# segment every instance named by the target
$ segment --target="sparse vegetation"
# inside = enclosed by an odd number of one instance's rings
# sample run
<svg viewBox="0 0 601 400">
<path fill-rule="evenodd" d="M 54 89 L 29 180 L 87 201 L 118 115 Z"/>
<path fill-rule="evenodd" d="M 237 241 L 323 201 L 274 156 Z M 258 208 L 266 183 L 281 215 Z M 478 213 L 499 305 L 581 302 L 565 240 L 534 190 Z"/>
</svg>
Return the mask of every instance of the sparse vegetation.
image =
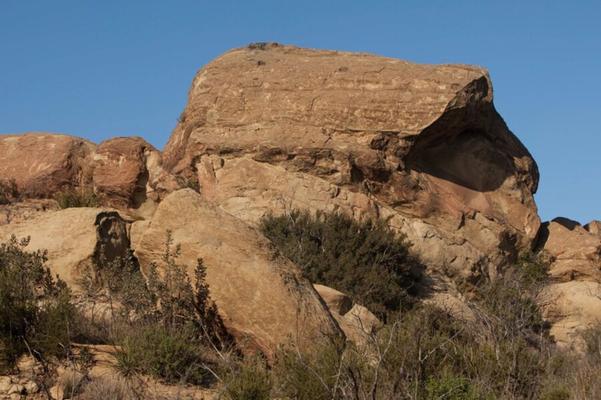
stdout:
<svg viewBox="0 0 601 400">
<path fill-rule="evenodd" d="M 25 250 L 30 240 L 12 237 L 8 242 L 0 245 L 0 347 L 8 364 L 13 363 L 22 353 L 29 353 L 40 360 L 52 356 L 61 357 L 69 355 L 71 336 L 70 329 L 74 320 L 75 310 L 71 302 L 70 291 L 61 280 L 52 277 L 46 265 L 46 254 L 40 251 L 29 252 Z"/>
<path fill-rule="evenodd" d="M 535 274 L 538 278 L 533 280 L 531 271 L 524 267 L 524 257 L 514 266 L 496 280 L 479 286 L 470 307 L 474 313 L 473 320 L 459 320 L 439 309 L 431 306 L 419 305 L 401 313 L 371 337 L 367 345 L 359 347 L 334 341 L 316 342 L 312 348 L 302 348 L 292 345 L 279 351 L 271 373 L 272 394 L 275 398 L 298 399 L 463 399 L 582 399 L 597 398 L 601 387 L 593 376 L 600 371 L 599 329 L 588 332 L 588 355 L 583 359 L 571 356 L 554 346 L 540 313 L 533 300 L 538 291 L 539 283 L 547 277 L 545 273 Z M 543 273 L 547 268 L 536 257 L 528 256 L 529 266 Z"/>
<path fill-rule="evenodd" d="M 125 380 L 118 377 L 102 377 L 94 380 L 85 386 L 81 394 L 77 399 L 82 400 L 138 400 L 139 396 L 135 393 Z"/>
<path fill-rule="evenodd" d="M 277 247 L 283 254 L 301 267 L 305 276 L 312 282 L 326 285 L 351 295 L 356 302 L 365 306 L 382 318 L 411 304 L 421 277 L 422 269 L 418 262 L 408 252 L 409 244 L 404 237 L 397 235 L 381 221 L 366 220 L 362 222 L 358 222 L 347 216 L 339 213 L 319 213 L 312 215 L 306 212 L 295 210 L 283 216 L 268 215 L 263 218 L 260 229 Z"/>
<path fill-rule="evenodd" d="M 99 207 L 101 202 L 99 198 L 92 190 L 88 189 L 68 189 L 63 191 L 56 194 L 55 198 L 60 208 L 63 209 L 77 207 Z"/>
<path fill-rule="evenodd" d="M 192 285 L 186 271 L 186 266 L 177 263 L 179 249 L 168 235 L 163 256 L 163 274 L 159 273 L 156 265 L 151 266 L 148 276 L 147 295 L 137 293 L 135 285 L 124 285 L 117 292 L 124 311 L 123 316 L 127 322 L 117 335 L 117 342 L 120 346 L 120 350 L 117 354 L 118 368 L 125 376 L 138 373 L 150 375 L 169 383 L 181 382 L 205 385 L 214 379 L 214 375 L 210 373 L 213 362 L 211 354 L 215 348 L 223 349 L 229 342 L 205 281 L 206 271 L 203 261 L 199 258 L 195 271 L 195 286 Z M 128 306 L 128 299 L 139 298 L 145 299 L 140 303 Z"/>
<path fill-rule="evenodd" d="M 18 200 L 19 196 L 17 185 L 15 180 L 7 180 L 9 181 L 0 180 L 0 205 L 4 205 L 9 204 Z"/>
<path fill-rule="evenodd" d="M 231 371 L 226 376 L 224 386 L 225 398 L 232 400 L 267 400 L 271 399 L 272 383 L 271 373 L 267 366 L 265 361 L 261 357 L 255 356 L 241 362 L 234 364 Z"/>
<path fill-rule="evenodd" d="M 601 325 L 584 331 L 584 355 L 575 356 L 555 347 L 536 300 L 547 279 L 547 265 L 538 255 L 524 255 L 497 278 L 473 287 L 467 304 L 473 316 L 463 321 L 434 306 L 417 303 L 388 314 L 387 323 L 376 332 L 369 333 L 366 343 L 360 346 L 334 338 L 326 338 L 301 348 L 293 343 L 278 349 L 271 364 L 259 355 L 242 357 L 228 349 L 231 341 L 220 320 L 206 281 L 206 268 L 202 260 L 198 260 L 193 281 L 188 277 L 187 266 L 178 263 L 179 249 L 168 234 L 160 265 L 151 265 L 144 277 L 135 258 L 101 260 L 81 278 L 83 302 L 110 305 L 110 319 L 97 320 L 95 324 L 109 326 L 105 334 L 93 339 L 119 345 L 116 365 L 123 378 L 90 380 L 84 372 L 76 372 L 77 380 L 59 382 L 74 399 L 112 398 L 125 400 L 144 398 L 144 391 L 136 392 L 129 383 L 139 375 L 151 376 L 167 384 L 219 385 L 223 398 L 234 400 L 282 398 L 299 400 L 338 399 L 342 400 L 405 399 L 427 400 L 442 399 L 466 400 L 523 399 L 559 400 L 600 398 L 601 394 Z M 71 351 L 70 343 L 75 337 L 86 342 L 93 328 L 83 329 L 82 322 L 91 319 L 77 312 L 65 283 L 51 277 L 44 252 L 26 252 L 27 241 L 14 238 L 0 246 L 0 348 L 5 370 L 22 354 L 31 352 L 39 360 L 78 356 L 74 366 L 88 364 L 91 356 L 83 351 Z M 406 244 L 375 223 L 351 224 L 343 218 L 297 214 L 290 217 L 293 225 L 289 231 L 282 230 L 283 221 L 277 218 L 274 232 L 288 232 L 308 252 L 306 265 L 316 265 L 319 252 L 348 251 L 360 260 L 378 260 L 371 265 L 387 265 L 395 260 L 406 260 Z M 335 238 L 349 241 L 357 247 L 328 243 Z M 387 249 L 386 257 L 373 255 L 366 248 L 372 249 Z M 296 232 L 298 222 L 312 234 L 306 237 Z M 318 269 L 310 272 L 330 276 L 326 270 Z M 326 254 L 320 259 L 333 260 L 334 255 Z M 340 258 L 350 260 L 345 254 L 337 253 Z M 390 249 L 400 251 L 394 257 Z M 333 264 L 343 272 L 342 265 Z"/>
</svg>

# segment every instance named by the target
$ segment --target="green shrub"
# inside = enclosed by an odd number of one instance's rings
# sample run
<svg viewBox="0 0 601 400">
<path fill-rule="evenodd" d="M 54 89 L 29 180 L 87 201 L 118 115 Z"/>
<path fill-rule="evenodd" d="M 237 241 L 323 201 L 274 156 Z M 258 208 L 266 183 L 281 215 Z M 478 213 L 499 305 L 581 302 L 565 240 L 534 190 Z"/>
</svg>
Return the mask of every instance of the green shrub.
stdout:
<svg viewBox="0 0 601 400">
<path fill-rule="evenodd" d="M 206 280 L 206 268 L 202 259 L 197 260 L 195 271 L 195 286 L 191 284 L 185 266 L 178 263 L 179 247 L 173 245 L 172 234 L 168 233 L 162 261 L 163 272 L 159 274 L 157 265 L 151 265 L 148 272 L 147 285 L 143 291 L 135 286 L 139 279 L 135 266 L 110 263 L 99 268 L 100 280 L 120 280 L 121 284 L 113 285 L 106 282 L 102 285 L 108 293 L 113 294 L 123 310 L 121 327 L 114 334 L 120 347 L 118 358 L 119 368 L 124 375 L 135 373 L 147 374 L 171 383 L 182 382 L 206 385 L 214 376 L 209 372 L 214 360 L 212 353 L 217 349 L 223 349 L 230 345 L 231 341 L 212 301 Z M 124 275 L 125 279 L 117 279 L 120 273 Z M 134 304 L 137 298 L 139 304 Z M 135 318 L 128 318 L 133 314 Z"/>
<path fill-rule="evenodd" d="M 437 400 L 441 399 L 450 400 L 478 400 L 482 399 L 482 396 L 478 395 L 469 380 L 464 377 L 460 377 L 452 375 L 444 375 L 438 378 L 429 378 L 426 384 L 426 398 L 429 400 Z"/>
<path fill-rule="evenodd" d="M 64 356 L 69 353 L 71 332 L 75 314 L 75 310 L 71 302 L 70 292 L 63 281 L 53 279 L 46 265 L 46 254 L 40 251 L 27 252 L 28 239 L 19 241 L 13 236 L 8 242 L 0 245 L 0 349 L 4 348 L 6 361 L 13 362 L 19 355 L 30 351 L 36 358 L 45 358 L 49 356 Z"/>
<path fill-rule="evenodd" d="M 99 207 L 101 204 L 100 200 L 96 194 L 93 191 L 85 189 L 78 190 L 74 189 L 70 189 L 63 191 L 56 194 L 55 198 L 58 203 L 59 207 L 62 209 L 78 207 Z"/>
<path fill-rule="evenodd" d="M 410 295 L 417 294 L 417 285 L 421 277 L 421 266 L 408 253 L 409 244 L 404 237 L 397 235 L 381 221 L 364 220 L 362 223 L 340 213 L 318 213 L 313 216 L 307 212 L 293 211 L 289 214 L 280 216 L 268 215 L 262 219 L 261 228 L 264 234 L 270 239 L 284 255 L 301 267 L 305 275 L 311 282 L 327 285 L 350 295 L 358 303 L 362 304 L 381 317 L 385 317 L 389 312 L 398 310 L 411 303 Z"/>
<path fill-rule="evenodd" d="M 226 398 L 232 400 L 267 400 L 271 399 L 272 380 L 270 372 L 267 368 L 265 361 L 258 357 L 251 357 L 233 368 L 226 377 L 224 384 L 224 390 Z"/>
<path fill-rule="evenodd" d="M 118 368 L 124 376 L 129 376 L 135 373 L 147 374 L 163 380 L 169 383 L 184 382 L 182 383 L 205 384 L 209 382 L 211 377 L 204 367 L 207 362 L 203 359 L 202 348 L 191 331 L 184 329 L 170 329 L 160 326 L 147 326 L 134 329 L 120 342 L 120 349 L 116 355 Z"/>
</svg>

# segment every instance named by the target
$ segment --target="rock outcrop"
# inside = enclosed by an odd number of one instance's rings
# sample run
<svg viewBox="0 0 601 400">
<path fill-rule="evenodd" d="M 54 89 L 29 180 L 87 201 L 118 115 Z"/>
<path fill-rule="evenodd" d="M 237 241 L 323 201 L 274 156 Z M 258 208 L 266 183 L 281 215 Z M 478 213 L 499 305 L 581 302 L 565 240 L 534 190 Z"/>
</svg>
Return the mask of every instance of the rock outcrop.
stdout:
<svg viewBox="0 0 601 400">
<path fill-rule="evenodd" d="M 412 243 L 411 250 L 428 268 L 432 292 L 427 300 L 463 319 L 473 318 L 457 288 L 486 276 L 492 277 L 535 244 L 551 255 L 551 283 L 540 297 L 547 316 L 553 323 L 552 333 L 562 345 L 576 344 L 579 331 L 601 319 L 601 222 L 594 221 L 584 226 L 562 218 L 541 226 L 533 198 L 539 179 L 535 161 L 494 109 L 492 83 L 483 68 L 461 65 L 421 65 L 368 54 L 311 50 L 273 44 L 260 44 L 230 51 L 201 69 L 192 83 L 187 105 L 162 154 L 140 137 L 116 138 L 97 144 L 75 137 L 43 133 L 0 135 L 0 238 L 31 236 L 30 249 L 48 249 L 51 269 L 74 286 L 80 270 L 104 252 L 112 257 L 129 251 L 130 238 L 143 267 L 158 261 L 168 229 L 182 246 L 182 262 L 193 267 L 198 256 L 206 260 L 210 287 L 225 323 L 238 340 L 268 353 L 287 340 L 308 340 L 322 331 L 340 333 L 338 325 L 351 337 L 353 321 L 346 320 L 347 315 L 368 316 L 344 295 L 329 288 L 319 287 L 320 298 L 289 261 L 277 256 L 267 240 L 253 228 L 267 212 L 282 213 L 292 209 L 340 211 L 358 218 L 382 218 Z M 58 211 L 54 196 L 65 190 L 94 191 L 104 204 L 137 221 L 131 225 L 112 209 L 74 209 Z M 179 187 L 193 187 L 199 193 Z"/>
<path fill-rule="evenodd" d="M 27 133 L 20 135 L 0 135 L 0 181 L 14 181 L 21 196 L 33 198 L 52 197 L 58 192 L 71 187 L 85 185 L 90 181 L 89 158 L 96 145 L 86 140 L 71 136 L 43 133 Z"/>
<path fill-rule="evenodd" d="M 546 316 L 552 323 L 551 333 L 560 344 L 580 347 L 579 333 L 583 330 L 601 322 L 601 237 L 589 229 L 596 224 L 591 223 L 588 230 L 576 222 L 563 218 L 558 218 L 545 224 L 541 230 L 541 240 L 544 244 L 543 249 L 552 257 L 549 272 L 552 282 L 543 292 L 540 300 L 545 309 Z"/>
<path fill-rule="evenodd" d="M 526 149 L 508 129 L 492 104 L 492 86 L 486 70 L 476 67 L 452 65 L 421 65 L 365 54 L 310 50 L 272 44 L 232 50 L 206 66 L 196 75 L 189 93 L 189 101 L 164 151 L 165 165 L 172 173 L 199 179 L 202 195 L 231 214 L 253 224 L 266 212 L 282 212 L 289 208 L 340 210 L 354 215 L 388 218 L 392 226 L 405 233 L 424 262 L 458 279 L 474 280 L 483 273 L 493 275 L 522 249 L 527 248 L 537 232 L 540 223 L 532 196 L 537 187 L 538 175 L 536 164 Z"/>
<path fill-rule="evenodd" d="M 149 200 L 155 203 L 159 201 L 169 192 L 178 188 L 175 178 L 164 171 L 162 167 L 162 158 L 160 152 L 141 138 L 135 137 L 121 137 L 108 140 L 99 144 L 93 155 L 92 167 L 94 191 L 104 197 L 111 206 L 122 208 L 139 208 Z"/>
<path fill-rule="evenodd" d="M 18 223 L 4 225 L 0 225 L 0 241 L 4 242 L 14 235 L 19 239 L 29 237 L 28 251 L 47 250 L 48 265 L 53 275 L 57 275 L 71 287 L 77 289 L 79 280 L 86 268 L 93 268 L 100 259 L 111 261 L 118 257 L 126 257 L 129 253 L 129 240 L 125 221 L 115 211 L 92 208 L 70 208 L 64 210 L 47 212 Z"/>
<path fill-rule="evenodd" d="M 155 263 L 162 268 L 161 257 L 164 253 L 167 231 L 171 232 L 174 243 L 180 246 L 182 252 L 177 262 L 187 266 L 192 276 L 198 257 L 203 258 L 207 271 L 207 283 L 225 326 L 243 349 L 260 350 L 268 356 L 272 356 L 277 346 L 292 341 L 304 347 L 323 335 L 342 333 L 308 281 L 301 277 L 298 268 L 288 260 L 277 254 L 272 244 L 258 232 L 241 221 L 206 203 L 199 194 L 190 189 L 182 189 L 171 194 L 162 201 L 150 222 L 138 231 L 134 226 L 133 232 L 141 232 L 141 238 L 133 238 L 135 253 L 143 267 Z"/>
<path fill-rule="evenodd" d="M 64 135 L 44 133 L 28 133 L 21 135 L 0 135 L 0 206 L 8 201 L 36 199 L 53 199 L 58 193 L 76 190 L 84 192 L 94 192 L 100 199 L 104 205 L 124 209 L 137 209 L 145 216 L 151 215 L 157 203 L 168 193 L 180 187 L 176 178 L 163 169 L 161 153 L 141 138 L 137 137 L 121 137 L 108 140 L 96 145 L 86 140 Z M 16 192 L 2 202 L 2 190 L 6 191 L 7 187 Z"/>
</svg>

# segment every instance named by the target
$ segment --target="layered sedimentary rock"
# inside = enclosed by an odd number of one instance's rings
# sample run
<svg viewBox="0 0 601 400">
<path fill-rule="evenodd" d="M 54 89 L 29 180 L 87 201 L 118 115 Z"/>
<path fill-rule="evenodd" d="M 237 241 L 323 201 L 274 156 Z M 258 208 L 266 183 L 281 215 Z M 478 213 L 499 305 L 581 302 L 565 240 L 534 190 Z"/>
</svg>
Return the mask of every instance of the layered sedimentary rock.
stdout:
<svg viewBox="0 0 601 400">
<path fill-rule="evenodd" d="M 537 166 L 527 150 L 509 130 L 494 108 L 491 82 L 486 71 L 477 67 L 457 65 L 422 65 L 366 54 L 310 50 L 272 44 L 230 51 L 204 67 L 196 76 L 189 92 L 189 101 L 164 151 L 165 164 L 173 173 L 199 179 L 202 195 L 230 213 L 250 223 L 256 223 L 265 212 L 282 212 L 289 208 L 340 210 L 354 215 L 388 218 L 392 226 L 405 233 L 424 262 L 458 279 L 476 279 L 483 273 L 493 275 L 521 249 L 528 247 L 537 232 L 540 223 L 532 196 L 538 184 Z"/>
<path fill-rule="evenodd" d="M 588 230 L 576 222 L 563 218 L 558 218 L 545 224 L 541 230 L 541 240 L 544 244 L 543 248 L 551 258 L 549 273 L 553 282 L 546 287 L 541 296 L 540 301 L 544 307 L 546 316 L 553 324 L 550 332 L 560 344 L 580 347 L 579 332 L 601 322 L 601 237 L 590 228 L 596 223 L 587 224 Z"/>
<path fill-rule="evenodd" d="M 155 262 L 161 269 L 167 232 L 171 232 L 173 242 L 180 246 L 181 254 L 177 262 L 188 267 L 191 276 L 198 258 L 202 258 L 207 269 L 207 281 L 214 301 L 225 326 L 242 348 L 259 350 L 271 357 L 278 345 L 294 342 L 305 347 L 323 335 L 337 335 L 341 333 L 337 325 L 308 281 L 301 277 L 299 270 L 293 263 L 277 254 L 272 244 L 253 228 L 203 200 L 199 194 L 190 189 L 182 189 L 171 194 L 162 201 L 149 223 L 142 222 L 145 228 L 138 230 L 134 227 L 133 232 L 139 232 L 142 237 L 133 239 L 135 253 L 143 267 Z"/>
</svg>

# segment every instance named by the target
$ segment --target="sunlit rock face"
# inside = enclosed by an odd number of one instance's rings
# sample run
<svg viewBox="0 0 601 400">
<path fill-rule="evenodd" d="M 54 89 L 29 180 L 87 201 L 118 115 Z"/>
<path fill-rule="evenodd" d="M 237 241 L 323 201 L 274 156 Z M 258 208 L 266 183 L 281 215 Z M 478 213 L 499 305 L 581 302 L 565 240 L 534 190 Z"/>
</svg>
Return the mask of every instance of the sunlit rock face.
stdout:
<svg viewBox="0 0 601 400">
<path fill-rule="evenodd" d="M 250 223 L 255 223 L 267 212 L 284 212 L 288 209 L 338 210 L 355 215 L 387 218 L 391 226 L 406 234 L 413 245 L 413 250 L 429 266 L 454 280 L 474 280 L 485 274 L 493 275 L 530 244 L 540 225 L 533 197 L 538 181 L 537 166 L 527 150 L 511 132 L 494 108 L 491 82 L 486 70 L 478 67 L 459 65 L 421 65 L 367 54 L 312 50 L 273 44 L 260 44 L 228 52 L 199 71 L 190 88 L 188 103 L 164 151 L 164 164 L 171 172 L 199 180 L 202 195 L 228 212 Z"/>
<path fill-rule="evenodd" d="M 597 229 L 599 223 L 595 220 L 583 227 L 577 222 L 564 218 L 557 218 L 542 226 L 539 246 L 549 255 L 551 262 L 549 272 L 551 282 L 544 290 L 540 297 L 540 303 L 544 310 L 547 318 L 552 324 L 551 333 L 559 344 L 566 346 L 573 346 L 577 349 L 582 349 L 583 344 L 580 337 L 583 331 L 601 322 L 601 237 Z"/>
</svg>

